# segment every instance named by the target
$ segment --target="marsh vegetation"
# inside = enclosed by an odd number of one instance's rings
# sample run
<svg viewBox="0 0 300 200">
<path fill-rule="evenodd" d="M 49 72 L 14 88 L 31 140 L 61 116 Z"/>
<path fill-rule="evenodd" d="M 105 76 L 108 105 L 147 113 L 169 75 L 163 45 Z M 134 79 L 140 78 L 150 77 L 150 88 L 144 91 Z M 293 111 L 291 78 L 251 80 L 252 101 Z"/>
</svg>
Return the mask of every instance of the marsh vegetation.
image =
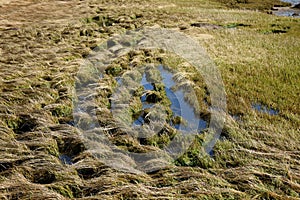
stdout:
<svg viewBox="0 0 300 200">
<path fill-rule="evenodd" d="M 1 44 L 0 53 L 0 199 L 66 199 L 70 198 L 85 199 L 278 199 L 299 199 L 300 189 L 300 56 L 300 19 L 267 14 L 274 5 L 282 6 L 289 5 L 279 1 L 185 0 L 118 1 L 100 0 L 78 1 L 46 1 L 15 1 L 0 5 L 0 40 Z M 90 152 L 80 136 L 80 130 L 74 125 L 76 121 L 89 129 L 93 119 L 84 114 L 73 116 L 75 99 L 73 91 L 77 83 L 86 84 L 95 71 L 91 70 L 78 74 L 81 65 L 93 49 L 113 35 L 138 28 L 153 26 L 177 30 L 193 38 L 203 46 L 222 74 L 227 96 L 227 106 L 226 121 L 221 136 L 210 155 L 203 151 L 203 143 L 210 134 L 206 129 L 201 130 L 186 152 L 176 159 L 169 166 L 151 173 L 135 174 L 122 172 L 106 165 Z M 200 117 L 209 122 L 210 99 L 204 80 L 189 63 L 167 52 L 142 50 L 130 53 L 118 59 L 106 68 L 91 98 L 95 99 L 92 104 L 84 104 L 85 108 L 96 112 L 99 125 L 112 142 L 127 152 L 143 152 L 154 151 L 164 147 L 179 132 L 172 124 L 186 124 L 185 120 L 173 114 L 170 92 L 164 89 L 162 77 L 157 76 L 157 68 L 148 71 L 144 77 L 142 73 L 138 74 L 132 71 L 150 63 L 167 66 L 179 88 L 193 88 L 196 96 L 186 95 L 186 100 Z M 156 84 L 138 88 L 135 92 L 129 107 L 120 114 L 123 123 L 131 124 L 142 115 L 144 122 L 151 114 L 157 118 L 156 113 L 149 111 L 143 103 L 143 97 L 149 103 L 160 103 L 165 110 L 167 123 L 156 122 L 158 127 L 162 127 L 160 133 L 139 141 L 119 126 L 112 115 L 112 97 L 118 86 L 119 77 L 127 73 L 131 77 Z M 200 105 L 193 105 L 195 97 Z"/>
</svg>

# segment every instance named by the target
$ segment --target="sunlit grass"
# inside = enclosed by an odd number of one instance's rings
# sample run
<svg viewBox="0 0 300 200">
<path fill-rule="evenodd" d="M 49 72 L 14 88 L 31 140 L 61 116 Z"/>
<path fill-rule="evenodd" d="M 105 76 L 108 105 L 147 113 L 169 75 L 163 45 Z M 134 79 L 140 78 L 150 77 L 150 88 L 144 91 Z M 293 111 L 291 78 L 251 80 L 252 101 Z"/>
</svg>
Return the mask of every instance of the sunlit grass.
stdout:
<svg viewBox="0 0 300 200">
<path fill-rule="evenodd" d="M 15 30 L 13 24 L 1 36 L 1 42 L 5 44 L 1 50 L 0 85 L 0 124 L 1 136 L 0 192 L 4 199 L 34 196 L 30 198 L 59 198 L 68 197 L 110 199 L 186 199 L 190 198 L 207 199 L 274 199 L 299 198 L 300 188 L 299 168 L 300 136 L 300 59 L 299 55 L 300 43 L 300 18 L 278 17 L 267 14 L 266 10 L 279 1 L 229 0 L 218 0 L 214 1 L 202 0 L 152 0 L 146 1 L 98 1 L 83 4 L 73 9 L 83 9 L 85 13 L 82 19 L 94 19 L 88 21 L 70 18 L 63 20 L 55 27 L 46 24 L 24 27 L 20 26 Z M 139 116 L 142 109 L 142 103 L 140 99 L 144 89 L 138 85 L 135 91 L 127 91 L 130 87 L 113 95 L 116 91 L 117 83 L 114 76 L 124 75 L 123 84 L 129 86 L 142 80 L 142 72 L 134 73 L 131 69 L 146 65 L 148 61 L 156 65 L 163 64 L 175 75 L 175 80 L 181 89 L 189 90 L 194 89 L 196 97 L 188 93 L 186 98 L 191 105 L 198 101 L 201 113 L 209 116 L 210 99 L 204 80 L 191 65 L 173 55 L 160 51 L 141 51 L 135 55 L 125 55 L 107 68 L 105 77 L 99 81 L 97 71 L 86 71 L 82 74 L 76 73 L 80 66 L 80 59 L 84 60 L 94 47 L 111 35 L 134 29 L 153 25 L 177 30 L 193 38 L 203 46 L 220 71 L 227 95 L 227 108 L 226 122 L 219 140 L 210 155 L 203 151 L 203 142 L 210 131 L 205 129 L 195 140 L 188 150 L 172 163 L 170 167 L 147 174 L 132 174 L 120 172 L 105 165 L 94 157 L 85 149 L 77 128 L 72 126 L 72 90 L 76 75 L 81 84 L 87 83 L 92 75 L 96 75 L 96 87 L 89 97 L 94 97 L 92 102 L 87 101 L 83 106 L 96 111 L 100 128 L 91 131 L 91 136 L 104 134 L 114 144 L 126 151 L 137 153 L 155 151 L 166 146 L 179 133 L 161 120 L 153 121 L 155 126 L 146 128 L 145 134 L 153 135 L 145 141 L 132 137 L 141 134 L 127 126 L 133 122 L 133 116 Z M 154 93 L 160 100 L 161 106 L 170 107 L 170 102 L 162 90 L 157 89 Z M 253 109 L 253 104 L 258 104 L 277 110 L 278 114 L 272 115 Z M 158 70 L 154 68 L 147 73 L 148 78 L 155 82 L 162 82 Z M 89 127 L 95 122 L 90 117 L 82 114 L 78 125 Z M 67 166 L 59 160 L 59 154 L 66 154 L 72 157 L 74 165 Z M 112 112 L 112 102 L 130 105 L 118 113 Z M 159 113 L 146 110 L 145 114 L 150 120 L 160 118 Z M 153 129 L 157 127 L 164 127 L 158 135 Z M 184 123 L 181 118 L 171 118 L 178 123 Z M 117 114 L 123 121 L 125 125 L 116 121 Z M 157 88 L 163 88 L 163 84 L 156 84 Z M 130 92 L 135 92 L 135 96 L 131 97 Z M 190 25 L 200 23 L 199 27 Z M 61 10 L 63 19 L 65 11 Z M 76 22 L 68 24 L 71 19 Z"/>
</svg>

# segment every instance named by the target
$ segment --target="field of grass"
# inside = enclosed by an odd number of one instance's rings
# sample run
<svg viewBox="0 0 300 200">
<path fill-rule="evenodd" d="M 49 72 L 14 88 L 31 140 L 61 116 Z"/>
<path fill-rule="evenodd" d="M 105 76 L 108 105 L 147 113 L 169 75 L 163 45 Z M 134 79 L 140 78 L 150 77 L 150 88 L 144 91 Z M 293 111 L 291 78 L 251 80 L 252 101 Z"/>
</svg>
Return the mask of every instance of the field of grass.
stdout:
<svg viewBox="0 0 300 200">
<path fill-rule="evenodd" d="M 279 1 L 237 0 L 152 0 L 148 1 L 142 0 L 98 0 L 78 1 L 29 0 L 27 1 L 0 1 L 0 184 L 0 199 L 206 199 L 300 199 L 300 18 L 279 17 L 267 13 L 275 5 L 287 5 Z M 81 136 L 81 131 L 74 124 L 74 89 L 78 83 L 83 84 L 94 75 L 92 70 L 82 74 L 78 73 L 83 60 L 99 45 L 113 35 L 123 33 L 127 30 L 154 26 L 178 31 L 196 40 L 205 49 L 220 71 L 225 87 L 227 102 L 226 120 L 220 138 L 214 148 L 212 157 L 204 152 L 202 144 L 208 134 L 206 130 L 194 140 L 187 152 L 171 163 L 168 167 L 149 173 L 138 174 L 122 172 L 108 166 L 89 151 Z M 179 73 L 196 92 L 196 96 L 199 102 L 209 101 L 203 79 L 186 61 L 164 51 L 142 50 L 129 53 L 115 60 L 106 70 L 103 78 L 97 82 L 97 87 L 92 104 L 86 103 L 87 108 L 96 108 L 98 122 L 112 143 L 129 152 L 147 152 L 160 149 L 171 141 L 177 133 L 172 127 L 165 125 L 162 132 L 144 141 L 139 141 L 117 125 L 111 113 L 111 97 L 116 89 L 117 84 L 114 76 L 125 74 L 140 80 L 142 74 L 132 74 L 132 70 L 148 63 L 162 64 Z M 142 89 L 136 92 L 126 113 L 122 119 L 130 121 L 132 116 L 139 114 L 141 107 L 139 99 Z M 154 93 L 166 110 L 170 103 L 158 83 Z M 274 115 L 256 110 L 252 107 L 257 104 L 276 111 Z M 90 116 L 79 115 L 81 126 L 90 126 Z M 154 72 L 148 76 L 160 82 Z M 207 113 L 209 108 L 204 103 L 200 105 Z"/>
</svg>

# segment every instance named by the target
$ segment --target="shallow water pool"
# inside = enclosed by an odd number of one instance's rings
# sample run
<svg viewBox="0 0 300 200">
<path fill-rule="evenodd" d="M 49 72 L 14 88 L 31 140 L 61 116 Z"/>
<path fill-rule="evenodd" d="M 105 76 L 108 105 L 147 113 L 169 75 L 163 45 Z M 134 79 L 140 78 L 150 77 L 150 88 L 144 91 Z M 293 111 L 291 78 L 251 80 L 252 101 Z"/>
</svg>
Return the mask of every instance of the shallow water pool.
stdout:
<svg viewBox="0 0 300 200">
<path fill-rule="evenodd" d="M 173 117 L 181 117 L 185 123 L 178 124 L 174 124 L 170 121 L 170 125 L 179 130 L 185 132 L 190 132 L 195 131 L 199 132 L 207 127 L 207 122 L 195 113 L 194 109 L 185 99 L 185 92 L 181 89 L 175 90 L 174 92 L 173 87 L 177 84 L 173 79 L 173 74 L 162 66 L 159 66 L 158 69 L 164 85 L 166 94 L 171 103 L 170 107 L 173 113 Z M 146 74 L 144 73 L 141 81 L 141 85 L 143 85 L 145 91 L 154 91 L 153 83 L 149 82 L 146 77 Z M 147 101 L 146 99 L 146 95 L 141 96 L 141 101 L 143 105 L 143 109 L 150 109 L 154 104 Z M 142 114 L 132 123 L 136 126 L 141 126 L 145 123 Z"/>
</svg>

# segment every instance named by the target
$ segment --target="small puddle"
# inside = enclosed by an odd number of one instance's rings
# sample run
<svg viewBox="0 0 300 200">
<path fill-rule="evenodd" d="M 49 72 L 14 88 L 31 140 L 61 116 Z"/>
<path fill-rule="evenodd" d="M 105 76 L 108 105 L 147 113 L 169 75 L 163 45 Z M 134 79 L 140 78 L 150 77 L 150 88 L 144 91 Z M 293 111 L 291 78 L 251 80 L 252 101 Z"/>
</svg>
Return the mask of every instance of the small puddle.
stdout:
<svg viewBox="0 0 300 200">
<path fill-rule="evenodd" d="M 290 3 L 294 6 L 298 4 L 300 4 L 300 1 L 298 0 L 282 0 L 280 1 Z"/>
<path fill-rule="evenodd" d="M 288 7 L 276 7 L 273 9 L 277 9 L 272 12 L 272 13 L 277 16 L 281 16 L 292 17 L 299 18 L 300 16 L 300 9 L 295 9 Z"/>
<path fill-rule="evenodd" d="M 257 111 L 259 111 L 259 112 L 271 115 L 278 115 L 279 113 L 279 111 L 272 108 L 268 108 L 267 106 L 259 104 L 253 104 L 252 107 L 254 109 Z"/>
<path fill-rule="evenodd" d="M 162 67 L 164 66 L 159 66 L 158 69 L 164 85 L 166 94 L 171 103 L 170 107 L 173 113 L 173 118 L 180 117 L 184 123 L 176 124 L 170 123 L 170 125 L 179 130 L 184 132 L 188 132 L 195 131 L 199 132 L 207 127 L 207 122 L 199 117 L 199 116 L 195 114 L 194 109 L 184 98 L 185 95 L 183 90 L 181 89 L 174 91 L 172 89 L 176 84 L 173 78 L 173 74 L 167 70 Z M 154 91 L 153 85 L 147 80 L 145 72 L 141 81 L 141 85 L 143 85 L 145 91 Z M 143 104 L 143 109 L 150 109 L 156 103 L 149 103 L 146 99 L 146 94 L 141 97 L 142 106 Z M 132 123 L 136 126 L 140 126 L 144 124 L 143 113 Z"/>
<path fill-rule="evenodd" d="M 60 161 L 64 164 L 68 165 L 72 165 L 73 164 L 72 160 L 68 155 L 62 154 L 59 156 Z"/>
<path fill-rule="evenodd" d="M 280 1 L 290 3 L 293 5 L 290 7 L 273 7 L 273 9 L 272 13 L 275 15 L 280 16 L 295 17 L 299 18 L 300 16 L 300 8 L 299 10 L 300 1 L 298 0 L 282 0 Z"/>
</svg>

